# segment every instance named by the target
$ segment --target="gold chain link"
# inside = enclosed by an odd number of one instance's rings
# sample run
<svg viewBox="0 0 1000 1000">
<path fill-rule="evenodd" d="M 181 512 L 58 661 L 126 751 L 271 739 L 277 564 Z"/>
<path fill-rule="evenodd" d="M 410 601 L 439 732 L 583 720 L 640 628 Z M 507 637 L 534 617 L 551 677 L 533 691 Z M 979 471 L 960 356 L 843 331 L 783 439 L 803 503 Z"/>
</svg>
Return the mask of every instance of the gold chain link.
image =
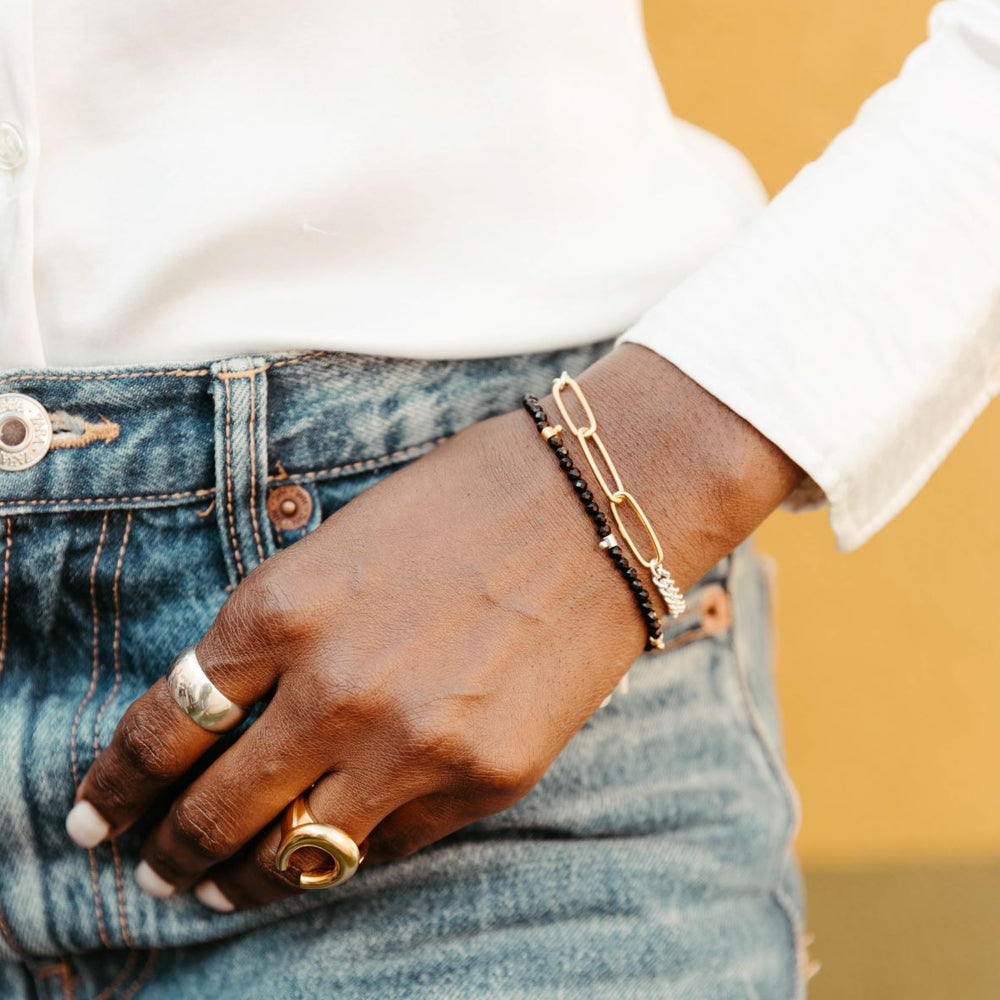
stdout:
<svg viewBox="0 0 1000 1000">
<path fill-rule="evenodd" d="M 637 561 L 653 573 L 654 582 L 667 604 L 672 616 L 676 617 L 684 609 L 684 601 L 663 564 L 664 553 L 656 532 L 638 500 L 625 488 L 617 469 L 598 432 L 596 417 L 580 386 L 564 371 L 561 376 L 553 381 L 553 396 L 565 427 L 579 444 L 589 467 L 610 505 L 611 513 L 624 541 Z M 624 523 L 621 510 L 624 506 L 630 507 L 645 532 L 654 554 L 646 556 L 639 549 Z M 566 389 L 570 390 L 586 418 L 586 426 L 579 426 L 570 415 L 562 395 Z"/>
</svg>

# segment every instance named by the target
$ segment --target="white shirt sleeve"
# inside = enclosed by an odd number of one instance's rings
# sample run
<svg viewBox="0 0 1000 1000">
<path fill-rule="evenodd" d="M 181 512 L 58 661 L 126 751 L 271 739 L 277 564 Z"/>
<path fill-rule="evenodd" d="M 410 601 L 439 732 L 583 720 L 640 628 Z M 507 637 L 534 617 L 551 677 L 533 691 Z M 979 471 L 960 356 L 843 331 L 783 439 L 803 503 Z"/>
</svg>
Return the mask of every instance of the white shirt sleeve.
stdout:
<svg viewBox="0 0 1000 1000">
<path fill-rule="evenodd" d="M 899 77 L 868 100 L 857 117 L 816 162 L 806 167 L 742 234 L 643 317 L 621 340 L 638 342 L 663 355 L 760 430 L 806 471 L 812 481 L 785 505 L 797 510 L 827 500 L 838 549 L 849 550 L 862 544 L 906 505 L 1000 387 L 1000 0 L 954 0 L 936 5 L 930 17 L 930 38 L 909 57 Z"/>
</svg>

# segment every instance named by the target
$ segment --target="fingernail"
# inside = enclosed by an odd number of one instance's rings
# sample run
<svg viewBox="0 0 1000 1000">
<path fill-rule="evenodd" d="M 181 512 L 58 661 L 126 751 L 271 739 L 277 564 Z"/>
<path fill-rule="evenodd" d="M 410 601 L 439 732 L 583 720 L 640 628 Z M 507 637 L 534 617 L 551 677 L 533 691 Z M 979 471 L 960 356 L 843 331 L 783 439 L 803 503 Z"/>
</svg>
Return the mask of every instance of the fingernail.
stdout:
<svg viewBox="0 0 1000 1000">
<path fill-rule="evenodd" d="M 175 893 L 175 887 L 159 875 L 143 859 L 136 868 L 134 876 L 137 883 L 146 893 L 159 899 L 167 899 Z"/>
<path fill-rule="evenodd" d="M 93 848 L 107 838 L 111 829 L 110 825 L 100 814 L 92 804 L 84 799 L 75 804 L 66 817 L 65 824 L 66 831 L 70 838 L 78 845 L 85 848 Z"/>
<path fill-rule="evenodd" d="M 197 884 L 193 890 L 196 898 L 205 906 L 217 912 L 224 913 L 234 912 L 235 905 L 226 897 L 213 880 L 207 879 Z"/>
</svg>

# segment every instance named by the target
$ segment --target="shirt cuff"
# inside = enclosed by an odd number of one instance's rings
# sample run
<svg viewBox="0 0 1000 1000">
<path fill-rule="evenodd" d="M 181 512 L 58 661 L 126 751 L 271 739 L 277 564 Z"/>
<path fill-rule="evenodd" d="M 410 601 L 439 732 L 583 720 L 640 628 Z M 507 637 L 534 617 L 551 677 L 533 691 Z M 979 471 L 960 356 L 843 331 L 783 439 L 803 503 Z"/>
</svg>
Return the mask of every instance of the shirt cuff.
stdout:
<svg viewBox="0 0 1000 1000">
<path fill-rule="evenodd" d="M 1000 387 L 1000 66 L 1000 4 L 994 0 L 958 0 L 935 9 L 930 40 L 913 53 L 900 77 L 869 100 L 854 123 L 725 248 L 650 311 L 619 340 L 640 343 L 664 356 L 768 437 L 807 473 L 811 481 L 785 502 L 793 509 L 813 508 L 825 495 L 839 550 L 859 547 L 908 503 Z"/>
</svg>

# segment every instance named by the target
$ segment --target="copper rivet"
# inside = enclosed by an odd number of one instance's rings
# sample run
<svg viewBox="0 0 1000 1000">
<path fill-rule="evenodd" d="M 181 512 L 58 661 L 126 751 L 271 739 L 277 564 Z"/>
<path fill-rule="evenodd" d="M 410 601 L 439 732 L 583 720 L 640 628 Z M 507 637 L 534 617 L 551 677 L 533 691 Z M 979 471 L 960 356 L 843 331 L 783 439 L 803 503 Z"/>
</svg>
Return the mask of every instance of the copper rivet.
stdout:
<svg viewBox="0 0 1000 1000">
<path fill-rule="evenodd" d="M 731 604 L 729 595 L 723 587 L 717 584 L 707 586 L 699 602 L 699 612 L 702 628 L 707 635 L 717 634 L 730 627 L 732 619 Z"/>
<path fill-rule="evenodd" d="M 280 531 L 291 531 L 303 529 L 309 522 L 313 508 L 313 501 L 309 492 L 302 486 L 291 484 L 272 486 L 267 499 L 267 511 L 270 519 L 275 528 Z"/>
</svg>

